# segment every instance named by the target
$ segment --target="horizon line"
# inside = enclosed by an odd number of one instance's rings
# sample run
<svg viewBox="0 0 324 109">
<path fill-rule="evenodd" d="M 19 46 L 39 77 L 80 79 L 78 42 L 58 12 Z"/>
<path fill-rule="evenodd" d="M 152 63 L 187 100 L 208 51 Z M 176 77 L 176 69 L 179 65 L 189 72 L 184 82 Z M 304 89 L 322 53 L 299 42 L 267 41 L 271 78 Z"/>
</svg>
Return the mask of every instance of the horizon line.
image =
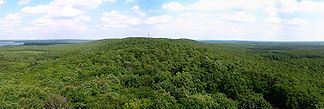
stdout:
<svg viewBox="0 0 324 109">
<path fill-rule="evenodd" d="M 177 38 L 161 37 L 118 37 L 120 38 L 114 37 L 116 38 L 65 38 L 67 39 L 61 38 L 56 38 L 40 39 L 42 38 L 36 39 L 38 38 L 32 39 L 0 39 L 0 41 L 24 41 L 41 40 L 89 40 L 93 41 L 98 40 L 113 39 L 117 39 L 134 38 L 157 38 L 174 39 L 188 39 L 198 41 L 230 41 L 228 42 L 233 41 L 252 42 L 324 42 L 324 40 L 261 40 L 245 39 L 201 39 L 185 38 L 186 37 L 181 38 Z"/>
</svg>

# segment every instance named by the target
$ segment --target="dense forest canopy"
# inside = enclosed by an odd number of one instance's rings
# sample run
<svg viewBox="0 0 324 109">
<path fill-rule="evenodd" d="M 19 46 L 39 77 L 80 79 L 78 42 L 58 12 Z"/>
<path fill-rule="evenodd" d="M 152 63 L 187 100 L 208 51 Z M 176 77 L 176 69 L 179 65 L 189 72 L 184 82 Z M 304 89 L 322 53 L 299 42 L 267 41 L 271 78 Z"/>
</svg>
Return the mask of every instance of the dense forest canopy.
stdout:
<svg viewBox="0 0 324 109">
<path fill-rule="evenodd" d="M 130 108 L 160 108 L 164 109 L 171 108 L 227 108 L 234 109 L 241 108 L 245 109 L 266 108 L 313 109 L 324 108 L 324 45 L 300 44 L 224 43 L 209 43 L 183 39 L 125 38 L 127 39 L 114 39 L 95 41 L 80 44 L 58 45 L 49 45 L 39 46 L 33 45 L 0 47 L 0 108 L 7 108 Z"/>
</svg>

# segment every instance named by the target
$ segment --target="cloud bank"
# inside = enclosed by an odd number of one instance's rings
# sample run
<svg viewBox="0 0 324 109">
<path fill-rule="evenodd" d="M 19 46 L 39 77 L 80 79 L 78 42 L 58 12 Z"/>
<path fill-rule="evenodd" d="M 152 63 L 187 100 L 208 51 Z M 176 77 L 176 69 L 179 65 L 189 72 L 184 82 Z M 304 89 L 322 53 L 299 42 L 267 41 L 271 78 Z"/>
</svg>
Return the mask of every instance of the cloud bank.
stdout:
<svg viewBox="0 0 324 109">
<path fill-rule="evenodd" d="M 146 4 L 147 0 L 54 0 L 49 2 L 41 3 L 33 2 L 33 0 L 22 0 L 16 3 L 20 8 L 13 12 L 10 11 L 0 15 L 0 39 L 46 39 L 69 38 L 94 39 L 107 38 L 117 38 L 131 36 L 145 36 L 149 31 L 153 37 L 181 38 L 202 39 L 237 40 L 312 40 L 316 41 L 320 40 L 324 40 L 324 16 L 324 2 L 312 0 L 257 0 L 196 0 L 189 2 L 183 0 L 159 2 L 155 1 L 150 1 L 151 4 Z M 0 0 L 0 9 L 12 10 L 6 6 L 8 1 Z"/>
</svg>

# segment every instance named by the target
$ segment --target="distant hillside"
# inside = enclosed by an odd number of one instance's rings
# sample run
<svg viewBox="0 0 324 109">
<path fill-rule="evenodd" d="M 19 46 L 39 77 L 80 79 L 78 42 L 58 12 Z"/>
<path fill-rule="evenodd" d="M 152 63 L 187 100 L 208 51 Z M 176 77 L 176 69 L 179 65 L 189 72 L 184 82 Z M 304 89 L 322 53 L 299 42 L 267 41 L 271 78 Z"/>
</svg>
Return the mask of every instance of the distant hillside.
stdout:
<svg viewBox="0 0 324 109">
<path fill-rule="evenodd" d="M 217 43 L 234 43 L 247 44 L 251 44 L 268 45 L 324 45 L 324 41 L 251 41 L 235 40 L 199 40 L 200 42 Z"/>
<path fill-rule="evenodd" d="M 67 39 L 62 39 L 60 40 L 33 40 L 17 41 L 18 42 L 23 42 L 25 46 L 26 45 L 48 45 L 63 44 L 70 44 L 79 43 L 88 42 L 92 40 L 83 40 Z"/>
<path fill-rule="evenodd" d="M 208 108 L 253 109 L 257 108 L 262 109 L 278 108 L 283 109 L 310 109 L 323 108 L 324 100 L 324 46 L 311 47 L 303 45 L 295 46 L 283 45 L 270 46 L 266 44 L 254 45 L 256 44 L 211 43 L 199 42 L 187 39 L 166 39 L 144 38 L 125 38 L 94 41 L 86 43 L 62 45 L 38 46 L 20 46 L 0 47 L 0 108 L 135 108 L 166 108 Z"/>
<path fill-rule="evenodd" d="M 68 39 L 62 39 L 60 40 L 0 40 L 0 46 L 9 46 L 26 45 L 36 45 L 41 46 L 48 45 L 65 44 L 71 44 L 80 43 L 89 42 L 92 40 L 84 40 Z"/>
<path fill-rule="evenodd" d="M 22 45 L 25 43 L 21 42 L 9 41 L 1 41 L 0 39 L 0 47 L 3 46 L 7 46 L 18 45 Z"/>
</svg>

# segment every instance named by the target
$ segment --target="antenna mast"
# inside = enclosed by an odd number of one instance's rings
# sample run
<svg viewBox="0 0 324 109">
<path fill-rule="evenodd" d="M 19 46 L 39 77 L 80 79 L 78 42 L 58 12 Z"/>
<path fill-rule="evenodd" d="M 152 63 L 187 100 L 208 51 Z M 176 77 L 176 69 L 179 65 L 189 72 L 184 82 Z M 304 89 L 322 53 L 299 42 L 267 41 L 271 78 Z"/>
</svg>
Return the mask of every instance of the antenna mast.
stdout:
<svg viewBox="0 0 324 109">
<path fill-rule="evenodd" d="M 148 32 L 147 37 L 150 37 L 150 32 Z"/>
</svg>

